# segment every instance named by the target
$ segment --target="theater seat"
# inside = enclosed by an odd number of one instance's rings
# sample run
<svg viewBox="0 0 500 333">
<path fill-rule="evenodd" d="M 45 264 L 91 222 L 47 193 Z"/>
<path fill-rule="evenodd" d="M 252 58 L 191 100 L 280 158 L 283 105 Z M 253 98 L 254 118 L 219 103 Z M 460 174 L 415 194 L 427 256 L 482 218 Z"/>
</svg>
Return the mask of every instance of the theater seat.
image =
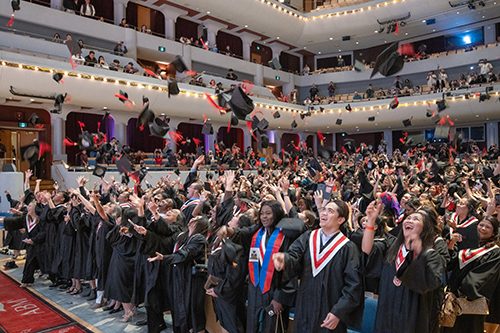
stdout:
<svg viewBox="0 0 500 333">
<path fill-rule="evenodd" d="M 348 329 L 348 333 L 371 333 L 374 331 L 378 300 L 374 298 L 370 297 L 365 297 L 365 302 L 364 306 L 363 319 L 362 326 L 360 331 Z"/>
</svg>

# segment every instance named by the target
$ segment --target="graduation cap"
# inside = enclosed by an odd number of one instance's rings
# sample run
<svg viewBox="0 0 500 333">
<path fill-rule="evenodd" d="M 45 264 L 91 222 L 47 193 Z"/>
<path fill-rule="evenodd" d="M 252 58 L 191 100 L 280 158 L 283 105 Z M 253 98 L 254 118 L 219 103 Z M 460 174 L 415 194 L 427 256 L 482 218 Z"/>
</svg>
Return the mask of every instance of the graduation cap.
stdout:
<svg viewBox="0 0 500 333">
<path fill-rule="evenodd" d="M 54 81 L 58 82 L 56 83 L 61 83 L 61 82 L 63 78 L 63 74 L 61 73 L 54 73 L 52 77 Z"/>
<path fill-rule="evenodd" d="M 279 112 L 277 111 L 276 110 L 273 114 L 273 118 L 276 119 L 280 118 L 281 116 Z"/>
<path fill-rule="evenodd" d="M 444 99 L 441 99 L 443 100 L 436 101 L 437 109 L 438 112 L 440 112 L 446 109 L 447 107 L 446 103 Z"/>
<path fill-rule="evenodd" d="M 233 126 L 237 126 L 239 124 L 239 120 L 238 119 L 234 113 L 231 113 L 230 125 Z"/>
<path fill-rule="evenodd" d="M 268 136 L 264 133 L 263 132 L 260 136 L 260 143 L 262 148 L 264 148 L 264 149 L 269 147 L 269 140 Z"/>
<path fill-rule="evenodd" d="M 101 146 L 100 150 L 105 153 L 109 152 L 111 151 L 113 147 L 112 146 L 110 143 L 105 143 Z"/>
<path fill-rule="evenodd" d="M 107 170 L 107 168 L 103 166 L 97 165 L 96 165 L 93 171 L 92 175 L 93 175 L 97 177 L 102 178 L 104 177 Z"/>
<path fill-rule="evenodd" d="M 280 220 L 280 222 L 275 226 L 280 229 L 286 237 L 289 237 L 293 239 L 298 237 L 299 236 L 303 233 L 305 229 L 305 225 L 303 221 L 301 219 L 297 218 L 284 218 Z"/>
<path fill-rule="evenodd" d="M 170 98 L 171 95 L 177 95 L 180 93 L 180 89 L 179 89 L 177 81 L 174 79 L 173 79 L 169 81 L 168 86 L 168 97 Z"/>
<path fill-rule="evenodd" d="M 291 124 L 291 128 L 296 128 L 297 127 L 297 123 L 294 119 Z"/>
<path fill-rule="evenodd" d="M 252 128 L 253 130 L 257 130 L 257 129 L 262 132 L 266 130 L 268 128 L 269 124 L 269 123 L 265 118 L 261 120 L 259 120 L 255 115 L 252 119 Z"/>
<path fill-rule="evenodd" d="M 12 0 L 11 2 L 11 6 L 13 11 L 17 11 L 20 10 L 20 0 Z"/>
<path fill-rule="evenodd" d="M 54 98 L 54 105 L 55 109 L 50 112 L 61 112 L 62 108 L 62 106 L 64 103 L 67 93 L 63 94 L 57 94 Z"/>
<path fill-rule="evenodd" d="M 348 105 L 344 108 L 348 111 L 351 112 L 352 110 L 352 108 L 350 104 L 346 104 Z"/>
<path fill-rule="evenodd" d="M 344 139 L 344 146 L 348 152 L 352 154 L 353 153 L 355 152 L 355 143 L 356 143 L 354 139 Z"/>
<path fill-rule="evenodd" d="M 338 126 L 342 125 L 342 121 L 343 123 L 342 119 L 338 118 L 336 121 L 336 125 L 340 125 Z"/>
<path fill-rule="evenodd" d="M 130 160 L 127 155 L 122 155 L 121 158 L 116 161 L 116 164 L 117 170 L 121 173 L 129 174 L 132 170 L 132 164 Z"/>
<path fill-rule="evenodd" d="M 397 95 L 391 102 L 389 106 L 390 109 L 396 109 L 399 105 L 399 101 L 397 97 Z"/>
<path fill-rule="evenodd" d="M 159 117 L 157 117 L 149 124 L 150 134 L 153 136 L 163 138 L 168 132 L 170 130 L 168 122 L 163 119 Z"/>
<path fill-rule="evenodd" d="M 38 160 L 39 152 L 39 146 L 37 142 L 35 142 L 31 144 L 23 147 L 21 147 L 21 151 L 22 159 L 27 161 L 34 160 Z"/>
<path fill-rule="evenodd" d="M 142 96 L 142 100 L 143 104 L 144 105 L 148 103 L 149 103 L 149 98 L 145 96 Z"/>
<path fill-rule="evenodd" d="M 364 64 L 360 61 L 356 59 L 354 65 L 354 67 L 355 71 L 359 72 L 363 71 L 364 67 L 365 68 Z"/>
<path fill-rule="evenodd" d="M 88 131 L 85 131 L 79 135 L 78 143 L 79 147 L 81 150 L 86 149 L 91 149 L 93 146 L 94 142 L 92 136 Z"/>
<path fill-rule="evenodd" d="M 402 121 L 403 125 L 406 127 L 412 126 L 412 124 L 411 119 L 406 119 Z"/>
<path fill-rule="evenodd" d="M 231 98 L 228 103 L 231 108 L 233 112 L 237 117 L 237 118 L 241 120 L 245 120 L 246 116 L 252 112 L 254 108 L 253 100 L 247 96 L 240 86 L 239 86 L 234 89 L 232 93 Z"/>
<path fill-rule="evenodd" d="M 114 95 L 119 99 L 120 102 L 124 103 L 128 101 L 129 100 L 128 97 L 129 99 L 128 93 L 122 90 L 120 90 L 118 94 Z"/>
<path fill-rule="evenodd" d="M 371 79 L 377 72 L 384 76 L 390 76 L 397 73 L 403 68 L 404 64 L 404 60 L 402 56 L 398 52 L 398 42 L 395 42 L 381 53 L 377 56 L 373 70 L 370 77 Z"/>
<path fill-rule="evenodd" d="M 66 41 L 66 45 L 71 55 L 72 56 L 81 54 L 81 48 L 77 41 L 71 40 L 70 41 Z"/>
<path fill-rule="evenodd" d="M 434 133 L 434 137 L 437 138 L 448 138 L 450 127 L 448 126 L 437 126 L 435 129 Z"/>
<path fill-rule="evenodd" d="M 181 170 L 177 169 L 174 171 L 174 175 L 175 173 L 178 177 L 180 175 L 180 171 Z"/>
<path fill-rule="evenodd" d="M 318 146 L 318 155 L 325 159 L 329 159 L 331 158 L 331 154 L 330 151 L 321 146 Z"/>
<path fill-rule="evenodd" d="M 138 118 L 137 123 L 137 128 L 144 128 L 144 126 L 149 126 L 150 122 L 151 124 L 155 118 L 155 116 L 154 112 L 150 109 L 149 110 L 149 105 L 146 105 L 144 109 L 141 112 Z"/>
<path fill-rule="evenodd" d="M 142 169 L 133 172 L 129 174 L 130 178 L 136 183 L 140 183 L 145 177 L 147 173 L 147 171 L 146 170 L 141 168 Z"/>
<path fill-rule="evenodd" d="M 205 122 L 202 129 L 202 134 L 208 135 L 212 135 L 214 134 L 214 130 L 212 124 L 208 122 Z"/>
<path fill-rule="evenodd" d="M 39 124 L 42 124 L 42 121 L 40 117 L 35 113 L 33 113 L 30 117 L 28 121 L 31 125 L 35 126 Z"/>
<path fill-rule="evenodd" d="M 479 102 L 483 102 L 490 99 L 490 97 L 489 93 L 481 93 L 479 97 Z"/>
<path fill-rule="evenodd" d="M 175 60 L 171 62 L 171 64 L 175 69 L 177 72 L 181 72 L 181 73 L 189 69 L 187 67 L 186 65 L 181 57 L 177 55 L 175 58 Z"/>
<path fill-rule="evenodd" d="M 370 116 L 368 119 L 368 121 L 372 122 L 375 121 L 375 116 Z"/>
</svg>

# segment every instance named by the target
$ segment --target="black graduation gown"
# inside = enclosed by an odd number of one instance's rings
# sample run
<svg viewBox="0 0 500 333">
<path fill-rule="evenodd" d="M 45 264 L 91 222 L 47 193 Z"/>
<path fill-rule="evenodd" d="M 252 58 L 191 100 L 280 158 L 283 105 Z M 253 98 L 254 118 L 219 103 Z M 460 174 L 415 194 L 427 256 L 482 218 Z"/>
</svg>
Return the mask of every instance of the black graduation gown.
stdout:
<svg viewBox="0 0 500 333">
<path fill-rule="evenodd" d="M 247 318 L 246 333 L 255 333 L 259 332 L 259 323 L 262 323 L 262 333 L 275 333 L 277 315 L 270 317 L 266 308 L 270 306 L 272 300 L 275 300 L 283 305 L 284 309 L 282 315 L 285 325 L 287 324 L 286 318 L 288 317 L 288 309 L 293 306 L 297 288 L 297 281 L 292 279 L 286 283 L 282 282 L 282 272 L 274 271 L 269 291 L 263 294 L 259 286 L 254 286 L 250 281 L 248 284 L 248 295 Z M 243 235 L 237 235 L 244 241 L 243 245 L 244 249 L 248 248 L 254 233 L 258 231 L 259 226 L 249 227 L 244 229 L 254 231 L 249 234 Z M 286 252 L 293 240 L 289 237 L 285 237 L 278 252 Z"/>
<path fill-rule="evenodd" d="M 87 221 L 87 217 L 83 210 L 83 206 L 79 205 L 81 206 L 73 207 L 71 214 L 71 227 L 75 230 L 74 247 L 74 263 L 73 278 L 82 279 L 89 279 L 87 272 L 87 259 L 89 248 L 89 239 L 91 230 Z"/>
<path fill-rule="evenodd" d="M 97 274 L 97 290 L 104 291 L 108 278 L 108 273 L 110 265 L 111 258 L 113 251 L 110 243 L 106 237 L 109 232 L 113 229 L 115 223 L 104 221 L 96 212 L 95 219 L 96 225 L 94 255 L 96 260 Z"/>
<path fill-rule="evenodd" d="M 40 249 L 38 250 L 40 254 L 39 257 L 39 264 L 42 274 L 46 274 L 50 273 L 50 267 L 48 261 L 47 248 L 48 244 L 47 237 L 47 230 L 49 226 L 47 222 L 47 213 L 49 209 L 48 205 L 37 204 L 35 208 L 36 213 L 39 218 L 39 222 L 42 227 L 44 231 L 44 240 L 41 245 Z"/>
<path fill-rule="evenodd" d="M 196 263 L 201 264 L 205 262 L 206 240 L 203 235 L 197 234 L 186 237 L 185 232 L 178 236 L 176 245 L 179 249 L 165 258 L 166 263 L 170 265 L 168 273 L 170 303 L 172 307 L 172 311 L 173 329 L 174 333 L 187 333 L 191 328 L 195 332 L 205 329 L 206 320 L 205 315 L 205 307 L 204 296 L 205 298 L 204 284 L 206 280 L 206 273 L 199 271 L 194 267 Z"/>
<path fill-rule="evenodd" d="M 394 242 L 396 238 L 390 234 L 387 234 L 382 237 L 374 238 L 374 242 L 372 252 L 368 255 L 362 252 L 361 245 L 363 232 L 359 230 L 350 234 L 350 238 L 357 246 L 361 254 L 362 264 L 362 276 L 364 280 L 364 285 L 365 291 L 378 294 L 378 289 L 380 282 L 381 271 L 385 259 L 385 255 L 387 251 Z"/>
<path fill-rule="evenodd" d="M 89 237 L 88 250 L 86 258 L 85 277 L 86 280 L 92 280 L 97 279 L 98 275 L 97 263 L 96 262 L 97 260 L 95 252 L 96 248 L 96 235 L 97 227 L 99 223 L 100 219 L 94 214 L 85 213 L 83 220 L 86 226 L 89 230 Z"/>
<path fill-rule="evenodd" d="M 66 208 L 63 206 L 57 206 L 56 208 L 50 209 L 48 213 L 50 222 L 57 226 L 57 234 L 55 238 L 56 242 L 56 246 L 54 250 L 54 255 L 51 268 L 51 272 L 58 275 L 60 278 L 69 279 L 72 277 L 73 269 L 73 259 L 72 261 L 74 245 L 74 237 L 75 233 L 73 228 L 71 228 L 71 223 L 63 221 L 66 213 Z"/>
<path fill-rule="evenodd" d="M 460 255 L 454 254 L 453 262 L 451 263 L 452 271 L 449 283 L 452 292 L 456 295 L 464 296 L 471 301 L 482 297 L 486 297 L 490 303 L 499 302 L 493 298 L 498 295 L 497 289 L 500 284 L 500 248 L 496 247 L 483 255 L 478 257 L 460 269 L 459 263 Z M 486 316 L 480 315 L 462 315 L 457 317 L 454 328 L 446 328 L 443 332 L 450 333 L 459 333 L 463 332 L 472 333 L 482 333 L 484 329 L 484 324 Z M 493 314 L 493 311 L 499 311 L 490 306 L 490 313 Z M 499 313 L 496 313 L 497 318 Z"/>
<path fill-rule="evenodd" d="M 109 263 L 109 267 L 108 274 L 105 286 L 105 290 L 104 296 L 123 303 L 131 303 L 133 292 L 133 283 L 136 251 L 137 247 L 137 239 L 132 234 L 122 235 L 119 232 L 121 225 L 116 225 L 109 232 L 106 237 L 113 249 L 111 259 Z"/>
<path fill-rule="evenodd" d="M 59 247 L 60 239 L 60 234 L 59 229 L 63 229 L 60 226 L 61 222 L 64 223 L 64 215 L 66 211 L 64 207 L 60 206 L 53 209 L 46 205 L 44 209 L 47 223 L 46 230 L 46 263 L 49 273 L 55 275 L 59 275 L 59 263 L 57 262 L 58 258 Z"/>
<path fill-rule="evenodd" d="M 347 326 L 354 327 L 360 327 L 363 311 L 364 295 L 362 277 L 362 270 L 360 254 L 355 244 L 349 241 L 338 251 L 324 268 L 314 277 L 312 269 L 312 262 L 310 252 L 310 239 L 312 235 L 312 231 L 307 231 L 298 238 L 290 247 L 285 255 L 285 270 L 286 276 L 300 276 L 300 284 L 297 294 L 297 299 L 295 307 L 295 318 L 294 323 L 296 332 L 347 332 Z M 341 319 L 335 330 L 330 330 L 320 327 L 329 312 Z M 336 241 L 335 236 L 329 241 Z"/>
<path fill-rule="evenodd" d="M 26 237 L 32 240 L 34 244 L 26 244 L 26 259 L 23 271 L 22 283 L 34 283 L 34 273 L 36 269 L 40 268 L 40 264 L 43 260 L 43 244 L 45 240 L 45 231 L 42 224 L 39 222 L 30 229 L 29 229 L 27 221 L 27 214 L 9 218 L 4 220 L 5 229 L 10 232 L 15 230 L 26 229 Z"/>
<path fill-rule="evenodd" d="M 384 261 L 380 279 L 379 296 L 375 327 L 375 333 L 428 333 L 432 331 L 431 318 L 436 317 L 433 313 L 433 301 L 435 297 L 435 292 L 442 284 L 441 278 L 445 269 L 445 262 L 441 255 L 433 249 L 429 249 L 413 260 L 411 251 L 405 262 L 399 270 L 398 276 L 402 283 L 398 288 L 393 281 L 396 274 L 395 263 Z"/>
<path fill-rule="evenodd" d="M 232 242 L 228 245 L 222 242 L 217 248 L 213 249 L 208 257 L 208 273 L 213 276 L 221 280 L 213 288 L 218 297 L 213 298 L 214 310 L 217 318 L 223 328 L 230 333 L 243 333 L 245 320 L 244 315 L 244 302 L 245 298 L 244 289 L 244 280 L 246 272 L 247 259 L 241 255 L 243 247 Z M 213 240 L 218 243 L 220 239 Z M 232 247 L 233 251 L 227 247 Z"/>
<path fill-rule="evenodd" d="M 465 228 L 461 227 L 457 227 L 453 232 L 459 233 L 462 237 L 462 241 L 457 243 L 458 250 L 475 248 L 479 247 L 479 237 L 477 231 L 478 220 L 477 222 L 472 223 Z M 466 221 L 472 216 L 467 216 Z M 464 221 L 456 222 L 459 224 Z"/>
</svg>

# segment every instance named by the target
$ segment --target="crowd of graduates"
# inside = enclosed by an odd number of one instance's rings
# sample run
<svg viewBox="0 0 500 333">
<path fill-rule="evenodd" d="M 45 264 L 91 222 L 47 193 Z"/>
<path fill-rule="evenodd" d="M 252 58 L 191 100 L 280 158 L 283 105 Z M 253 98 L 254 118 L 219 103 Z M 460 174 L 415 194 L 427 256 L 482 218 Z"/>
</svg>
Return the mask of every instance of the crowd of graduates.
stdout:
<svg viewBox="0 0 500 333">
<path fill-rule="evenodd" d="M 296 150 L 278 160 L 264 162 L 253 172 L 244 176 L 240 170 L 221 170 L 209 177 L 201 177 L 198 170 L 206 161 L 204 154 L 195 159 L 185 183 L 169 171 L 157 184 L 131 187 L 105 175 L 92 187 L 84 177 L 78 179 L 78 188 L 50 192 L 30 189 L 28 180 L 23 198 L 11 200 L 14 216 L 4 219 L 12 248 L 25 247 L 27 252 L 22 281 L 23 286 L 35 285 L 35 271 L 51 280 L 53 288 L 59 287 L 74 295 L 83 293 L 82 281 L 91 285 L 85 291 L 93 309 L 102 308 L 113 313 L 124 311 L 122 321 L 132 321 L 137 306 L 145 305 L 149 333 L 165 329 L 164 312 L 171 311 L 174 332 L 204 332 L 206 324 L 205 298 L 210 297 L 219 324 L 230 333 L 285 332 L 293 326 L 294 332 L 347 332 L 347 328 L 359 330 L 364 319 L 363 307 L 368 300 L 378 302 L 373 331 L 381 333 L 480 332 L 497 332 L 500 321 L 500 252 L 498 235 L 500 211 L 500 160 L 497 146 L 482 152 L 472 145 L 459 155 L 444 144 L 429 144 L 403 152 L 396 150 L 389 158 L 382 148 L 372 152 L 366 147 L 315 158 L 305 150 Z M 451 293 L 476 310 L 467 313 L 465 305 L 452 325 L 443 323 L 454 314 L 442 310 Z"/>
</svg>

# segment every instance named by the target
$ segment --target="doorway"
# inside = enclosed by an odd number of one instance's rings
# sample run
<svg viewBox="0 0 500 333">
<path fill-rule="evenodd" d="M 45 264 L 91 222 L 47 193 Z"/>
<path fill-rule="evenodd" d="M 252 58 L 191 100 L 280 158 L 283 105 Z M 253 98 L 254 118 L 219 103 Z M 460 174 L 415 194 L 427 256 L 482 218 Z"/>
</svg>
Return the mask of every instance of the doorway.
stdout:
<svg viewBox="0 0 500 333">
<path fill-rule="evenodd" d="M 18 172 L 23 172 L 29 169 L 29 161 L 23 161 L 21 154 L 21 148 L 30 144 L 35 140 L 39 139 L 39 131 L 15 129 L 15 130 L 3 128 L 2 130 L 0 127 L 0 142 L 5 148 L 5 153 L 3 154 L 2 165 L 5 164 L 13 164 Z"/>
</svg>

